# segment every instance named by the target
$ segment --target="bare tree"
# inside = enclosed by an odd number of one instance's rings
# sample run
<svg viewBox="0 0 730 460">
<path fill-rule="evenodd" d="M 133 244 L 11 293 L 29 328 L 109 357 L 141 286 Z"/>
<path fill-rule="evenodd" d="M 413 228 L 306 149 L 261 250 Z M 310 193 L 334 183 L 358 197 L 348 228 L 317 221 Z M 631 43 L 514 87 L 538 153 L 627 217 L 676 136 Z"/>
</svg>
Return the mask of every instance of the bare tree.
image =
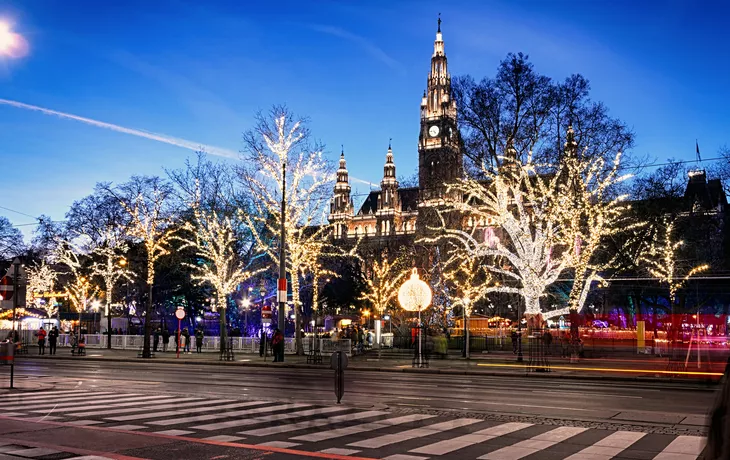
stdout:
<svg viewBox="0 0 730 460">
<path fill-rule="evenodd" d="M 18 229 L 14 227 L 8 219 L 4 217 L 0 217 L 0 256 L 4 259 L 9 259 L 22 253 L 25 247 L 22 234 Z"/>
</svg>

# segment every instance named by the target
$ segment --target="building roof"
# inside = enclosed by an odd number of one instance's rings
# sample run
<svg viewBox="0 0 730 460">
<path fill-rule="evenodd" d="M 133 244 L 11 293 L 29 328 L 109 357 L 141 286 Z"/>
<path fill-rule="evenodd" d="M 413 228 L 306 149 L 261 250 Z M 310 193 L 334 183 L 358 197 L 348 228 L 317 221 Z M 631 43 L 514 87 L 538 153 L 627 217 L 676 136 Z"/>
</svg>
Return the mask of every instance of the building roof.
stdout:
<svg viewBox="0 0 730 460">
<path fill-rule="evenodd" d="M 718 207 L 723 208 L 727 205 L 727 199 L 720 179 L 712 179 L 708 181 L 704 170 L 696 170 L 690 172 L 689 180 L 685 191 L 684 198 L 687 207 L 691 210 L 697 205 L 703 210 L 717 209 Z"/>
<path fill-rule="evenodd" d="M 404 212 L 413 211 L 417 211 L 418 193 L 419 192 L 418 187 L 410 187 L 408 188 L 400 188 L 397 190 L 401 207 L 400 211 Z M 378 204 L 381 194 L 380 189 L 375 191 L 371 191 L 363 203 L 358 212 L 358 215 L 362 215 L 375 214 L 378 208 Z"/>
</svg>

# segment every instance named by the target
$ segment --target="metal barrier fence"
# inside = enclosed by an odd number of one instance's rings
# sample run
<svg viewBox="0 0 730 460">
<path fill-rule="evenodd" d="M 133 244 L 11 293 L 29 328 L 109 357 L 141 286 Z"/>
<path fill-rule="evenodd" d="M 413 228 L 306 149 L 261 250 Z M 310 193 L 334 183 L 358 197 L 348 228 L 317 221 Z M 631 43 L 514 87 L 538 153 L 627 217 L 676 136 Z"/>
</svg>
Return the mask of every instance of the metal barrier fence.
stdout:
<svg viewBox="0 0 730 460">
<path fill-rule="evenodd" d="M 138 350 L 143 347 L 144 337 L 136 335 L 112 335 L 112 349 L 131 350 Z M 351 342 L 348 338 L 333 341 L 329 338 L 318 338 L 318 346 L 322 354 L 329 354 L 338 350 L 345 351 L 348 355 L 351 354 Z M 261 339 L 257 337 L 228 337 L 232 342 L 234 351 L 244 353 L 259 353 Z M 92 349 L 100 349 L 107 348 L 108 334 L 84 334 L 86 347 Z M 208 336 L 203 338 L 202 351 L 211 352 L 220 352 L 220 336 Z M 35 331 L 20 331 L 22 340 L 28 343 L 29 347 L 33 347 L 38 343 L 34 335 Z M 285 354 L 295 354 L 296 350 L 294 338 L 285 338 Z M 59 334 L 57 345 L 60 348 L 71 347 L 69 335 L 65 334 Z M 303 337 L 303 343 L 305 352 L 312 348 L 312 337 Z M 172 334 L 168 343 L 168 350 L 175 350 L 176 344 L 176 337 Z M 195 337 L 190 336 L 190 349 L 195 350 Z M 4 338 L 9 334 L 10 330 L 0 330 L 0 337 Z M 161 336 L 158 345 L 158 350 L 163 350 Z M 154 339 L 151 337 L 151 345 L 154 346 Z M 270 345 L 268 349 L 270 354 Z"/>
</svg>

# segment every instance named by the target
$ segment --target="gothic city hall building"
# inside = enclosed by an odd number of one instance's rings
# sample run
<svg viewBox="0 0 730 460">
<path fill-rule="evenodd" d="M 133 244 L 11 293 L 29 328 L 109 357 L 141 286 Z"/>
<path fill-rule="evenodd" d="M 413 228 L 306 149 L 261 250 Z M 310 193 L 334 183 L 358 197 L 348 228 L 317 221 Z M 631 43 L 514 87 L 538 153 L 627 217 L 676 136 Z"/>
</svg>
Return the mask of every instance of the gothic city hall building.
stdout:
<svg viewBox="0 0 730 460">
<path fill-rule="evenodd" d="M 415 236 L 422 234 L 435 223 L 435 209 L 447 200 L 445 184 L 463 176 L 463 155 L 457 125 L 457 108 L 451 92 L 451 81 L 439 19 L 430 70 L 420 106 L 420 130 L 418 144 L 418 187 L 400 187 L 397 179 L 394 155 L 390 144 L 386 153 L 380 190 L 371 191 L 359 209 L 354 209 L 344 150 L 341 155 L 328 219 L 332 225 L 335 239 L 342 240 L 366 238 L 379 246 L 388 246 L 413 241 Z"/>
</svg>

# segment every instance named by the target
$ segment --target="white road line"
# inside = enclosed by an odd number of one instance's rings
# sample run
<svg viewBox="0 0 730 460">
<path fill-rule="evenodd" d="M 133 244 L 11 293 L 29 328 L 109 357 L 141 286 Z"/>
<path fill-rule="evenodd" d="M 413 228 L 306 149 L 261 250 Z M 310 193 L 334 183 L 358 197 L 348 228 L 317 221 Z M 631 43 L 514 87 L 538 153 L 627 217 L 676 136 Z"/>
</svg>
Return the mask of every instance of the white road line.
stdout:
<svg viewBox="0 0 730 460">
<path fill-rule="evenodd" d="M 258 444 L 258 446 L 267 447 L 284 448 L 288 448 L 298 446 L 300 445 L 300 443 L 296 443 L 284 441 L 270 441 L 272 442 L 261 443 L 263 444 Z"/>
<path fill-rule="evenodd" d="M 385 457 L 381 460 L 427 460 L 428 457 L 414 456 L 412 455 L 396 454 L 386 457 Z"/>
<path fill-rule="evenodd" d="M 0 395 L 0 402 L 8 400 L 17 399 L 21 399 L 23 400 L 33 398 L 51 398 L 62 395 L 67 395 L 80 393 L 85 394 L 93 393 L 94 394 L 101 394 L 96 392 L 92 392 L 88 390 L 82 390 L 77 389 L 73 390 L 46 391 L 38 392 L 34 392 L 21 395 L 17 394 L 12 394 Z M 100 393 L 103 394 L 108 394 L 111 392 Z"/>
<path fill-rule="evenodd" d="M 703 437 L 693 436 L 678 436 L 660 453 L 654 457 L 654 460 L 696 460 L 697 456 L 701 453 L 707 440 Z"/>
<path fill-rule="evenodd" d="M 193 433 L 193 431 L 181 430 L 177 430 L 173 429 L 171 430 L 167 430 L 155 432 L 152 433 L 157 434 L 159 434 L 173 436 L 182 436 Z"/>
<path fill-rule="evenodd" d="M 259 413 L 272 412 L 278 410 L 283 410 L 287 408 L 296 407 L 310 407 L 306 404 L 296 404 L 284 406 L 267 404 L 265 407 L 258 407 L 253 409 L 234 411 L 230 411 L 222 413 L 213 414 L 178 418 L 170 420 L 145 422 L 150 425 L 160 425 L 167 426 L 193 422 L 197 422 L 230 418 Z M 244 407 L 257 405 L 261 405 L 263 401 L 244 403 L 236 407 Z M 195 429 L 200 429 L 202 426 L 196 426 Z"/>
<path fill-rule="evenodd" d="M 412 450 L 409 452 L 431 455 L 442 455 L 499 437 L 532 426 L 530 423 L 524 423 L 511 422 L 484 429 L 479 431 L 454 438 L 441 441 Z"/>
<path fill-rule="evenodd" d="M 324 419 L 320 419 L 269 427 L 240 432 L 242 434 L 252 436 L 265 436 L 306 429 L 325 426 L 337 423 L 368 418 L 387 414 L 387 412 L 379 411 L 368 411 L 335 416 Z"/>
<path fill-rule="evenodd" d="M 145 411 L 163 409 L 177 409 L 187 407 L 191 407 L 210 404 L 214 401 L 204 400 L 200 401 L 200 398 L 172 398 L 170 399 L 161 399 L 149 402 L 154 404 L 150 406 L 130 407 L 127 406 L 139 406 L 139 404 L 134 402 L 119 404 L 115 404 L 114 407 L 108 410 L 104 407 L 103 415 L 117 415 Z M 67 415 L 74 416 L 91 416 L 100 414 L 97 409 L 92 411 L 67 412 Z M 226 400 L 217 400 L 214 402 L 226 402 Z M 188 403 L 183 401 L 194 401 Z"/>
<path fill-rule="evenodd" d="M 566 458 L 565 460 L 610 460 L 628 448 L 647 434 L 640 432 L 617 431 L 604 438 L 590 446 Z"/>
<path fill-rule="evenodd" d="M 496 450 L 478 458 L 478 460 L 518 460 L 522 458 L 548 448 L 579 434 L 587 430 L 587 428 L 573 427 L 560 427 L 526 440 L 521 441 L 515 444 Z"/>
<path fill-rule="evenodd" d="M 24 408 L 33 409 L 70 407 L 72 406 L 79 407 L 92 401 L 93 404 L 107 402 L 111 403 L 120 399 L 120 396 L 105 395 L 107 396 L 83 397 L 85 398 L 71 401 L 63 400 L 63 402 L 55 401 L 57 402 L 45 401 L 40 404 L 36 404 L 33 402 L 19 404 L 7 405 L 3 406 L 4 409 L 20 409 Z M 131 395 L 128 397 L 140 396 L 136 394 L 135 395 Z"/>
<path fill-rule="evenodd" d="M 235 442 L 240 440 L 244 440 L 245 438 L 240 436 L 222 435 L 218 435 L 214 436 L 202 438 L 204 440 L 214 441 L 227 442 Z"/>
<path fill-rule="evenodd" d="M 335 448 L 324 449 L 318 452 L 322 453 L 336 455 L 348 456 L 361 452 L 360 450 L 351 449 Z"/>
<path fill-rule="evenodd" d="M 174 417 L 186 415 L 193 413 L 198 413 L 215 411 L 219 411 L 218 417 L 222 415 L 219 413 L 229 408 L 244 407 L 251 404 L 250 403 L 228 404 L 226 404 L 217 406 L 208 404 L 204 407 L 165 411 L 159 412 L 150 412 L 139 414 L 126 415 L 122 416 L 106 417 L 107 420 L 118 421 L 129 421 L 169 417 Z M 159 424 L 166 425 L 181 419 L 173 419 Z"/>
<path fill-rule="evenodd" d="M 200 426 L 197 427 L 198 429 L 209 430 L 224 428 L 247 426 L 265 422 L 287 420 L 287 419 L 321 414 L 338 411 L 342 411 L 347 409 L 336 407 L 330 407 L 328 408 L 320 408 L 310 409 L 303 411 L 296 411 L 279 414 L 272 414 L 272 415 L 225 422 Z M 294 409 L 310 407 L 310 405 L 291 405 L 293 410 Z"/>
<path fill-rule="evenodd" d="M 52 402 L 57 402 L 61 400 L 69 400 L 72 398 L 81 397 L 82 399 L 89 396 L 105 396 L 107 397 L 114 394 L 109 392 L 99 392 L 80 391 L 73 394 L 68 394 L 37 397 L 31 396 L 19 398 L 15 395 L 13 398 L 18 400 L 0 401 L 4 404 L 14 405 L 20 403 L 29 403 L 46 404 Z"/>
<path fill-rule="evenodd" d="M 66 424 L 78 426 L 86 426 L 99 424 L 104 423 L 103 421 L 93 420 L 76 420 L 72 421 L 66 422 Z"/>
<path fill-rule="evenodd" d="M 417 414 L 412 414 L 391 419 L 381 420 L 377 422 L 372 422 L 331 430 L 308 434 L 291 438 L 293 440 L 302 441 L 317 442 L 351 435 L 365 432 L 374 431 L 380 429 L 435 417 L 435 415 Z"/>
<path fill-rule="evenodd" d="M 141 429 L 147 428 L 146 426 L 138 425 L 131 425 L 127 424 L 129 425 L 108 426 L 106 428 L 116 429 L 120 430 L 129 431 L 133 431 Z"/>
<path fill-rule="evenodd" d="M 367 448 L 378 448 L 412 439 L 424 437 L 433 435 L 443 431 L 447 431 L 483 421 L 479 419 L 460 418 L 409 430 L 398 433 L 388 434 L 382 436 L 351 443 L 347 446 Z"/>
<path fill-rule="evenodd" d="M 117 403 L 109 403 L 80 407 L 79 406 L 81 403 L 75 405 L 71 407 L 57 408 L 53 412 L 77 412 L 81 409 L 85 410 L 98 409 L 105 409 L 105 415 L 107 413 L 106 409 L 111 408 L 136 404 L 143 404 L 149 400 L 159 398 L 159 396 L 146 396 L 126 398 L 118 398 L 114 401 L 120 401 Z M 47 411 L 47 409 L 42 409 L 40 410 L 36 410 L 30 411 L 36 413 L 42 413 Z"/>
</svg>

